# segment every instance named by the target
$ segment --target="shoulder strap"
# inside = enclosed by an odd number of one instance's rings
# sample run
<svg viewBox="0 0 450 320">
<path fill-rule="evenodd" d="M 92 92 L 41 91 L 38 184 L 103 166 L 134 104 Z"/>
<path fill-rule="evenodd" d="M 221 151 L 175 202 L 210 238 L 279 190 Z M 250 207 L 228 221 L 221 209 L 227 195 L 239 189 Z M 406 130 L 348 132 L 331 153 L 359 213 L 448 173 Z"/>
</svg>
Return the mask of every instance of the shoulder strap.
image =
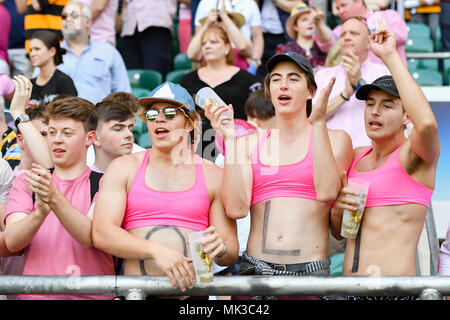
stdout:
<svg viewBox="0 0 450 320">
<path fill-rule="evenodd" d="M 89 178 L 90 182 L 90 191 L 91 203 L 96 193 L 98 192 L 99 188 L 99 182 L 103 175 L 103 173 L 95 172 L 96 171 L 91 171 Z M 33 204 L 35 203 L 35 193 L 33 192 L 32 196 Z M 49 168 L 51 174 L 52 174 L 54 170 L 54 168 Z"/>
<path fill-rule="evenodd" d="M 98 192 L 99 188 L 99 182 L 103 175 L 103 173 L 95 172 L 96 171 L 91 171 L 89 178 L 90 182 L 90 189 L 91 203 L 96 193 Z"/>
</svg>

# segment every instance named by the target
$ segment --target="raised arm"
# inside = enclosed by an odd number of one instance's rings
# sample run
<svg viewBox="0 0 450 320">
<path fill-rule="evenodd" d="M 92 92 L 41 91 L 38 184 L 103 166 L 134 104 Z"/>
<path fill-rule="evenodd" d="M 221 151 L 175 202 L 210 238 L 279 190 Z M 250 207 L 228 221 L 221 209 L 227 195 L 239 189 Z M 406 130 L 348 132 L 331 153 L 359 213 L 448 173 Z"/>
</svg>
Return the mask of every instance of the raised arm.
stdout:
<svg viewBox="0 0 450 320">
<path fill-rule="evenodd" d="M 328 52 L 331 47 L 332 43 L 334 42 L 334 38 L 332 30 L 326 25 L 325 14 L 321 10 L 314 6 L 312 6 L 313 12 L 312 10 L 312 15 L 315 28 L 315 41 L 320 48 L 324 52 Z"/>
<path fill-rule="evenodd" d="M 213 9 L 208 15 L 203 25 L 195 27 L 195 33 L 191 40 L 189 44 L 186 52 L 189 59 L 193 61 L 199 62 L 202 58 L 201 51 L 201 39 L 204 32 L 213 24 L 217 21 L 218 17 L 218 12 Z"/>
<path fill-rule="evenodd" d="M 53 162 L 48 147 L 46 139 L 41 134 L 31 121 L 18 123 L 18 127 L 35 163 L 39 164 L 45 168 L 49 168 L 53 167 Z M 21 114 L 25 114 L 25 110 L 31 95 L 32 87 L 32 83 L 24 76 L 20 75 L 14 77 L 13 81 L 16 89 L 15 90 L 14 96 L 10 106 L 10 112 L 13 119 L 17 119 Z"/>
<path fill-rule="evenodd" d="M 385 26 L 383 20 L 379 18 L 378 23 L 379 25 L 371 35 L 369 42 L 372 50 L 385 64 L 390 71 L 399 93 L 402 103 L 407 115 L 413 124 L 413 128 L 409 138 L 410 142 L 411 151 L 428 165 L 436 165 L 440 154 L 440 147 L 437 122 L 431 108 L 420 87 L 412 77 L 407 68 L 403 63 L 396 49 L 396 41 L 395 34 Z"/>
<path fill-rule="evenodd" d="M 335 200 L 340 190 L 341 181 L 340 177 L 340 173 L 350 165 L 351 159 L 351 142 L 347 134 L 342 131 L 332 133 L 333 147 L 331 146 L 329 131 L 326 125 L 326 110 L 329 95 L 336 79 L 332 78 L 326 87 L 321 91 L 318 99 L 312 109 L 310 120 L 312 124 L 314 141 L 313 152 L 313 157 L 314 167 L 313 171 L 316 190 L 318 200 L 327 202 Z"/>
<path fill-rule="evenodd" d="M 252 41 L 244 37 L 240 30 L 228 15 L 225 10 L 225 5 L 222 6 L 219 12 L 219 15 L 223 23 L 222 25 L 225 30 L 230 38 L 231 41 L 239 52 L 241 54 L 245 57 L 252 57 L 253 46 Z"/>
<path fill-rule="evenodd" d="M 236 138 L 236 131 L 233 119 L 221 115 L 227 110 L 226 106 L 213 107 L 207 106 L 205 112 L 206 117 L 210 120 L 213 128 L 224 138 L 225 146 L 225 161 L 222 188 L 221 193 L 227 216 L 233 219 L 237 219 L 245 217 L 248 213 L 251 203 L 252 186 L 253 176 L 249 155 L 246 150 L 250 149 L 248 146 L 250 140 L 256 135 L 244 137 L 238 140 Z M 222 122 L 224 119 L 230 120 L 226 123 Z"/>
</svg>

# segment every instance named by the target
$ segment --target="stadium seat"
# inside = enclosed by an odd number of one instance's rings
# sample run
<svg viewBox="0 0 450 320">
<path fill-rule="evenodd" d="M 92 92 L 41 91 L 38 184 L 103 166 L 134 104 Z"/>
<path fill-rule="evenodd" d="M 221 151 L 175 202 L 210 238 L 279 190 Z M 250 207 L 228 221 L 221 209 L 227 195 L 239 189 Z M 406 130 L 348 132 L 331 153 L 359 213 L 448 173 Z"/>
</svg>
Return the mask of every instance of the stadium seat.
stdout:
<svg viewBox="0 0 450 320">
<path fill-rule="evenodd" d="M 138 99 L 143 97 L 147 97 L 151 95 L 150 94 L 151 91 L 147 89 L 138 87 L 132 87 L 131 90 L 133 95 Z"/>
<path fill-rule="evenodd" d="M 181 70 L 188 69 L 192 69 L 192 65 L 191 61 L 188 57 L 186 53 L 180 53 L 176 54 L 173 61 L 174 69 L 175 70 Z"/>
<path fill-rule="evenodd" d="M 152 147 L 152 143 L 149 135 L 148 132 L 147 132 L 140 134 L 140 135 L 137 141 L 137 144 L 144 148 L 150 148 Z"/>
<path fill-rule="evenodd" d="M 135 115 L 136 121 L 136 123 L 133 129 L 133 133 L 134 132 L 138 134 L 142 134 L 141 133 L 147 132 L 148 129 L 145 122 L 141 120 L 139 116 L 137 115 Z"/>
<path fill-rule="evenodd" d="M 441 33 L 440 26 L 437 26 L 435 30 L 434 48 L 434 51 L 437 52 L 441 51 L 442 46 Z"/>
<path fill-rule="evenodd" d="M 450 59 L 445 59 L 444 58 L 443 63 L 444 81 L 446 85 L 450 85 Z"/>
<path fill-rule="evenodd" d="M 411 72 L 411 73 L 413 77 L 420 86 L 442 86 L 443 84 L 443 78 L 441 73 L 437 71 L 421 69 L 417 69 Z"/>
<path fill-rule="evenodd" d="M 438 68 L 438 60 L 436 59 L 408 59 L 407 64 L 408 62 L 408 68 L 410 71 L 418 69 L 426 69 L 430 70 L 439 71 Z"/>
<path fill-rule="evenodd" d="M 433 42 L 430 38 L 420 37 L 422 36 L 412 35 L 410 33 L 409 37 L 406 42 L 405 49 L 406 52 L 415 53 L 426 53 L 433 52 L 434 48 L 434 46 Z"/>
<path fill-rule="evenodd" d="M 189 69 L 182 69 L 180 70 L 176 70 L 169 72 L 166 76 L 166 81 L 169 81 L 178 84 L 181 79 L 183 76 L 192 71 Z"/>
<path fill-rule="evenodd" d="M 406 22 L 408 23 L 406 23 L 408 30 L 408 35 L 411 36 L 421 37 L 430 38 L 431 36 L 431 31 L 429 26 L 423 23 Z"/>
<path fill-rule="evenodd" d="M 162 83 L 162 78 L 163 80 L 162 74 L 155 70 L 145 69 L 129 69 L 128 74 L 130 82 L 131 87 L 146 88 L 144 89 L 152 90 Z"/>
<path fill-rule="evenodd" d="M 330 275 L 333 276 L 342 276 L 342 272 L 344 257 L 345 254 L 342 252 L 343 253 L 338 253 L 331 256 Z"/>
</svg>

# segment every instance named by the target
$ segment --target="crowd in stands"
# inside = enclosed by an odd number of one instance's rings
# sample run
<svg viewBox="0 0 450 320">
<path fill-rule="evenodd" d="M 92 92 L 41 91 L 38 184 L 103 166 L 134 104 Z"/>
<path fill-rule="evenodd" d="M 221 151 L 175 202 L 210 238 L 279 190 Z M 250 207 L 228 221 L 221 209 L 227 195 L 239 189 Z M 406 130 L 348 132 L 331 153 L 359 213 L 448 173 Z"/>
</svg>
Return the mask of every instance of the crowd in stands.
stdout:
<svg viewBox="0 0 450 320">
<path fill-rule="evenodd" d="M 440 147 L 435 116 L 412 72 L 412 62 L 407 59 L 409 22 L 416 21 L 429 28 L 437 51 L 450 51 L 449 1 L 445 0 L 407 2 L 409 20 L 405 20 L 387 0 L 363 0 L 0 0 L 0 133 L 0 274 L 22 275 L 166 275 L 175 289 L 179 288 L 187 298 L 196 280 L 187 240 L 190 231 L 205 231 L 204 251 L 214 261 L 214 272 L 221 275 L 252 275 L 329 276 L 332 256 L 341 256 L 339 276 L 371 275 L 370 266 L 378 266 L 380 275 L 416 276 L 415 254 L 435 184 Z M 343 210 L 357 210 L 347 178 L 362 177 L 371 183 L 363 221 L 357 239 L 342 239 L 340 232 Z M 195 95 L 202 87 L 211 87 L 225 102 L 225 106 L 208 105 L 203 109 L 195 104 Z M 104 295 L 17 295 L 7 299 L 112 299 Z M 440 275 L 450 276 L 450 226 L 441 248 Z M 250 297 L 232 297 L 232 299 L 371 299 L 376 297 L 292 297 Z M 450 82 L 450 63 L 444 59 L 434 70 L 443 78 L 441 85 Z M 419 12 L 421 7 L 440 7 L 440 21 Z M 418 297 L 384 297 L 391 299 L 414 299 Z"/>
</svg>

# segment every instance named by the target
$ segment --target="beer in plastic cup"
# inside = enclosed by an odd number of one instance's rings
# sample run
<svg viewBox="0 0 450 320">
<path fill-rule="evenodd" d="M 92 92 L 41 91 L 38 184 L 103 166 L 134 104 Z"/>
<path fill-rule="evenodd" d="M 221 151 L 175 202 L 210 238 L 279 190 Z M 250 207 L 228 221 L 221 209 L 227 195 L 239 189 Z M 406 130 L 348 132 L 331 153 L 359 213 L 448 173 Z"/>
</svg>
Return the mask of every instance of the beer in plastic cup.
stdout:
<svg viewBox="0 0 450 320">
<path fill-rule="evenodd" d="M 211 105 L 215 107 L 216 106 L 227 106 L 223 100 L 214 92 L 214 90 L 209 87 L 204 87 L 198 91 L 195 96 L 195 103 L 200 107 L 205 110 L 206 106 Z M 233 117 L 233 112 L 231 109 L 227 109 L 222 115 L 228 117 Z M 224 120 L 223 123 L 229 122 L 228 121 L 228 120 Z"/>
<path fill-rule="evenodd" d="M 366 180 L 358 178 L 348 178 L 348 188 L 355 190 L 359 195 L 346 195 L 349 197 L 359 200 L 359 205 L 357 211 L 351 211 L 347 209 L 344 210 L 343 214 L 341 232 L 341 236 L 350 239 L 355 239 L 359 230 L 365 207 L 368 191 L 369 186 L 369 182 Z"/>
<path fill-rule="evenodd" d="M 205 233 L 201 231 L 199 232 L 192 232 L 188 233 L 189 245 L 192 258 L 196 275 L 196 280 L 204 283 L 213 281 L 213 271 L 212 273 L 213 262 L 209 255 L 209 254 L 203 252 L 203 244 L 202 244 Z"/>
</svg>

